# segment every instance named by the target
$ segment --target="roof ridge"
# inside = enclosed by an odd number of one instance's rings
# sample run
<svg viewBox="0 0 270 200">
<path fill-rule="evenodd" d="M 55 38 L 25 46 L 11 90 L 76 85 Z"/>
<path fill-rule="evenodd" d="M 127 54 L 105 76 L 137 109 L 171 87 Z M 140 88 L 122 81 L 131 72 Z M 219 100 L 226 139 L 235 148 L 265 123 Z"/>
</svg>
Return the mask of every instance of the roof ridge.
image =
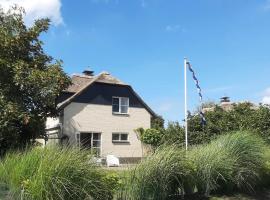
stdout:
<svg viewBox="0 0 270 200">
<path fill-rule="evenodd" d="M 101 74 L 108 75 L 112 75 L 110 73 L 106 71 L 102 71 Z"/>
<path fill-rule="evenodd" d="M 86 78 L 91 79 L 95 77 L 96 76 L 89 76 L 81 74 L 73 74 L 72 77 L 77 76 L 75 77 Z"/>
</svg>

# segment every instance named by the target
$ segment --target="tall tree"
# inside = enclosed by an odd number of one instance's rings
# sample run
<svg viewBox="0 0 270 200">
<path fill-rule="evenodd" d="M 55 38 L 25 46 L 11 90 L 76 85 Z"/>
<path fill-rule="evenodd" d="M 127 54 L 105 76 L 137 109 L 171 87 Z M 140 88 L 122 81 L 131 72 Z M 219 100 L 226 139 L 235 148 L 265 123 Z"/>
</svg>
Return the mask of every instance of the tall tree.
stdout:
<svg viewBox="0 0 270 200">
<path fill-rule="evenodd" d="M 62 68 L 62 61 L 56 60 L 44 52 L 40 35 L 48 30 L 50 22 L 48 19 L 44 19 L 36 20 L 33 26 L 28 27 L 24 24 L 23 17 L 25 14 L 23 9 L 15 6 L 5 13 L 0 7 L 0 150 L 3 154 L 8 148 L 21 147 L 37 137 L 44 134 L 44 123 L 46 118 L 50 116 L 55 116 L 57 112 L 55 104 L 55 100 L 59 93 L 70 84 L 70 79 L 64 72 Z"/>
</svg>

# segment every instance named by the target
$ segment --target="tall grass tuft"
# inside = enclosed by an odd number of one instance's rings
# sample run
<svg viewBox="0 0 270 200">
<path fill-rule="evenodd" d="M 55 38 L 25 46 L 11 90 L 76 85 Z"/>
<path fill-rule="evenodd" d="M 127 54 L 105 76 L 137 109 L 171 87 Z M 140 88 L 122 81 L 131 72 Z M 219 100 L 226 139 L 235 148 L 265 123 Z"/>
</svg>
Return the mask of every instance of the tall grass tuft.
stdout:
<svg viewBox="0 0 270 200">
<path fill-rule="evenodd" d="M 195 167 L 194 176 L 196 188 L 196 191 L 201 194 L 208 196 L 211 191 L 219 189 L 221 183 L 226 183 L 232 179 L 234 161 L 225 148 L 220 148 L 217 144 L 212 143 L 212 144 L 196 147 L 189 151 L 188 154 L 189 160 L 193 163 Z"/>
<path fill-rule="evenodd" d="M 147 158 L 140 164 L 136 168 L 131 170 L 125 183 L 125 187 L 118 196 L 118 199 L 123 199 L 142 200 L 146 199 L 159 200 L 170 198 L 170 196 L 173 200 L 175 196 L 179 196 L 184 193 L 185 190 L 193 190 L 188 188 L 192 188 L 193 184 L 192 183 L 193 179 L 192 175 L 193 169 L 192 163 L 189 162 L 186 158 L 184 150 L 173 147 L 166 147 L 159 149 L 152 155 Z"/>
<path fill-rule="evenodd" d="M 266 146 L 263 140 L 259 136 L 246 132 L 241 131 L 235 133 L 222 136 L 217 140 L 215 141 L 216 145 L 222 148 L 226 149 L 226 150 L 230 156 L 234 160 L 233 167 L 233 172 L 231 181 L 233 184 L 236 189 L 244 191 L 251 192 L 255 189 L 254 188 L 261 178 L 260 175 L 263 170 L 266 161 L 264 156 L 266 151 Z"/>
<path fill-rule="evenodd" d="M 208 144 L 192 147 L 187 151 L 172 146 L 158 149 L 155 153 L 147 158 L 133 170 L 129 174 L 127 181 L 124 188 L 119 194 L 119 199 L 146 200 L 164 200 L 177 198 L 181 195 L 196 194 L 207 196 L 212 193 L 231 191 L 238 190 L 252 192 L 254 188 L 261 180 L 262 172 L 267 164 L 265 154 L 265 145 L 263 141 L 260 137 L 251 134 L 247 132 L 238 132 L 222 136 Z"/>
<path fill-rule="evenodd" d="M 106 178 L 103 172 L 93 164 L 89 163 L 89 152 L 72 148 L 49 147 L 44 149 L 36 148 L 30 150 L 23 153 L 12 153 L 7 155 L 1 163 L 0 172 L 0 181 L 4 182 L 14 194 L 18 197 L 23 194 L 24 199 L 36 199 L 34 200 L 52 199 L 112 199 L 111 187 L 107 185 L 105 180 Z"/>
<path fill-rule="evenodd" d="M 208 195 L 213 191 L 223 191 L 221 192 L 239 190 L 248 192 L 252 192 L 260 177 L 260 172 L 262 171 L 265 160 L 264 155 L 265 149 L 265 145 L 263 141 L 260 137 L 251 134 L 247 132 L 236 132 L 236 133 L 224 135 L 206 145 L 193 148 L 189 153 L 189 157 L 196 167 L 195 179 L 197 188 L 199 192 Z"/>
</svg>

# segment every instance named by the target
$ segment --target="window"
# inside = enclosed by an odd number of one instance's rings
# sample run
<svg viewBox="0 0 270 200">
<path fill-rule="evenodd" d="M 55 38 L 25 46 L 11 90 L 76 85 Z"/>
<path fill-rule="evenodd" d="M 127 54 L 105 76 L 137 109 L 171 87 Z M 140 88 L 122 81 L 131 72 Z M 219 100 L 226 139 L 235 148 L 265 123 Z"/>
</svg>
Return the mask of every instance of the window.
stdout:
<svg viewBox="0 0 270 200">
<path fill-rule="evenodd" d="M 113 133 L 112 136 L 112 142 L 128 142 L 128 133 Z"/>
<path fill-rule="evenodd" d="M 91 149 L 92 152 L 98 155 L 100 155 L 101 141 L 101 133 L 97 133 L 89 132 L 90 133 L 84 132 L 80 132 L 82 133 L 77 133 L 76 136 L 77 145 L 80 147 L 87 149 Z"/>
<path fill-rule="evenodd" d="M 112 109 L 113 113 L 122 114 L 126 114 L 128 113 L 129 103 L 129 98 L 125 97 L 113 97 L 112 102 Z"/>
</svg>

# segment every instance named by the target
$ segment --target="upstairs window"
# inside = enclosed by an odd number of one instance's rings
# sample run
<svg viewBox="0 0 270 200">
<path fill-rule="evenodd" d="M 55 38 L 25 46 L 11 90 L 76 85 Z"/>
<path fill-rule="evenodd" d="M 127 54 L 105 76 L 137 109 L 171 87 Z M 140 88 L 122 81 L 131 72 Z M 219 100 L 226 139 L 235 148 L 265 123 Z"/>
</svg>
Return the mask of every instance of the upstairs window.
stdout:
<svg viewBox="0 0 270 200">
<path fill-rule="evenodd" d="M 128 133 L 112 133 L 112 142 L 114 143 L 121 142 L 119 143 L 124 142 L 122 143 L 127 142 L 128 142 Z"/>
<path fill-rule="evenodd" d="M 113 113 L 118 114 L 128 114 L 129 102 L 129 98 L 125 97 L 113 97 L 112 100 L 112 109 Z"/>
</svg>

